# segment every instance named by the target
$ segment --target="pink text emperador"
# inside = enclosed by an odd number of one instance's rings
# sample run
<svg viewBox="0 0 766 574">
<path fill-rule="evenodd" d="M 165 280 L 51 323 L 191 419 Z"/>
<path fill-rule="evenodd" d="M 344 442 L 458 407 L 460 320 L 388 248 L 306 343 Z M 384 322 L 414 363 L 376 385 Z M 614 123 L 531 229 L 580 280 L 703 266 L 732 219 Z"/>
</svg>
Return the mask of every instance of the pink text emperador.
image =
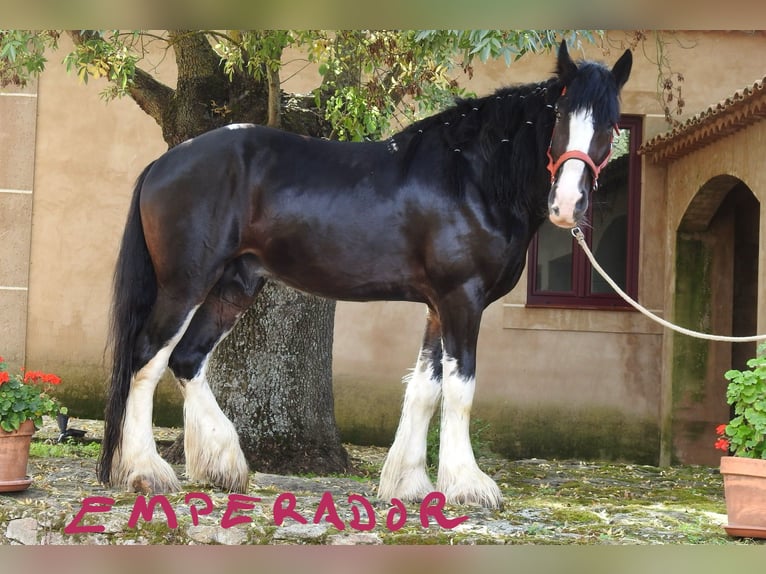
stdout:
<svg viewBox="0 0 766 574">
<path fill-rule="evenodd" d="M 376 514 L 372 505 L 366 498 L 358 494 L 352 494 L 346 497 L 353 516 L 346 524 L 340 517 L 334 498 L 330 492 L 323 493 L 312 518 L 305 516 L 296 510 L 297 498 L 293 493 L 285 492 L 277 496 L 272 506 L 274 524 L 280 527 L 287 519 L 302 524 L 327 522 L 339 530 L 348 528 L 359 531 L 370 531 L 376 527 Z M 164 495 L 155 495 L 150 498 L 141 495 L 136 498 L 127 526 L 135 529 L 140 519 L 150 523 L 154 516 L 155 508 L 159 507 L 163 513 L 168 527 L 174 529 L 178 527 L 177 513 Z M 65 534 L 100 533 L 106 529 L 103 524 L 81 524 L 86 515 L 110 512 L 115 503 L 114 498 L 99 496 L 83 498 L 79 511 L 64 529 Z M 442 492 L 432 492 L 425 497 L 420 505 L 418 513 L 421 525 L 425 528 L 429 527 L 432 518 L 439 527 L 451 529 L 467 520 L 467 516 L 447 518 L 443 511 L 446 500 Z M 221 527 L 225 529 L 252 522 L 252 518 L 248 514 L 262 498 L 238 494 L 230 494 L 220 522 Z M 210 515 L 216 508 L 210 496 L 202 492 L 190 492 L 183 499 L 188 508 L 193 525 L 198 525 L 200 516 Z M 400 530 L 406 523 L 408 516 L 406 507 L 399 499 L 393 498 L 386 514 L 385 527 L 390 531 Z"/>
</svg>

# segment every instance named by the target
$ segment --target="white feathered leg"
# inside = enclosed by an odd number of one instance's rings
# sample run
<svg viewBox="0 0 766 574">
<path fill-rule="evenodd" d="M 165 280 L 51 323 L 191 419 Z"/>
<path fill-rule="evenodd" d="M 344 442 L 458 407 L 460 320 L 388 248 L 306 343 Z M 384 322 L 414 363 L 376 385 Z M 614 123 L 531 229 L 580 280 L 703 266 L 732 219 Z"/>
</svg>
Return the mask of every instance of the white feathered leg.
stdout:
<svg viewBox="0 0 766 574">
<path fill-rule="evenodd" d="M 469 431 L 470 415 L 475 386 L 475 378 L 465 378 L 460 375 L 456 360 L 445 356 L 443 363 L 443 381 L 438 480 L 437 485 L 438 490 L 444 493 L 448 502 L 458 504 L 478 504 L 486 507 L 497 508 L 502 506 L 502 494 L 498 486 L 490 477 L 480 470 L 476 462 L 471 444 Z"/>
<path fill-rule="evenodd" d="M 190 480 L 200 482 L 214 484 L 230 491 L 239 492 L 246 492 L 249 484 L 249 469 L 243 453 L 240 447 L 238 435 L 234 426 L 220 408 L 207 382 L 206 374 L 209 356 L 203 362 L 198 374 L 190 380 L 182 382 L 181 386 L 184 397 L 184 444 L 187 474 Z"/>
<path fill-rule="evenodd" d="M 407 385 L 401 416 L 393 444 L 389 451 L 381 473 L 378 495 L 381 499 L 388 500 L 395 497 L 401 500 L 416 501 L 420 500 L 434 489 L 426 470 L 426 441 L 429 424 L 440 395 L 440 382 L 435 376 L 427 353 L 421 351 L 420 356 L 413 372 L 408 376 Z"/>
<path fill-rule="evenodd" d="M 158 453 L 153 435 L 152 414 L 155 389 L 168 364 L 169 357 L 187 329 L 197 308 L 195 307 L 188 315 L 178 332 L 166 345 L 133 376 L 127 399 L 120 447 L 115 451 L 112 463 L 111 477 L 114 485 L 131 491 L 160 493 L 180 491 L 180 484 L 174 470 Z"/>
</svg>

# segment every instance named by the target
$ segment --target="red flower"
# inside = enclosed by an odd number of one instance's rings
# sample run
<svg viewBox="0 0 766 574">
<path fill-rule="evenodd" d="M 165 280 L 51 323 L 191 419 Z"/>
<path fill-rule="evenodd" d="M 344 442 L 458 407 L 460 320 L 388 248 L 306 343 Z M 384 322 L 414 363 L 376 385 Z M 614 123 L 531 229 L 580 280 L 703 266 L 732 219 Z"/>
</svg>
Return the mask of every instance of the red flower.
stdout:
<svg viewBox="0 0 766 574">
<path fill-rule="evenodd" d="M 57 385 L 61 383 L 61 381 L 60 377 L 59 377 L 54 374 L 43 374 L 42 377 L 43 382 L 48 384 Z"/>
<path fill-rule="evenodd" d="M 53 385 L 57 385 L 61 383 L 61 379 L 57 375 L 44 373 L 40 371 L 27 371 L 24 375 L 24 383 L 38 383 L 40 382 Z"/>
<path fill-rule="evenodd" d="M 0 372 L 0 385 L 9 381 L 10 380 L 9 375 L 7 372 L 3 371 L 4 372 Z M 0 361 L 1 363 L 1 359 L 0 357 Z"/>
<path fill-rule="evenodd" d="M 721 424 L 716 427 L 716 434 L 720 436 L 724 434 L 727 426 L 727 424 Z"/>
<path fill-rule="evenodd" d="M 715 448 L 724 451 L 728 452 L 729 451 L 730 441 L 724 438 L 719 438 L 715 443 Z"/>
</svg>

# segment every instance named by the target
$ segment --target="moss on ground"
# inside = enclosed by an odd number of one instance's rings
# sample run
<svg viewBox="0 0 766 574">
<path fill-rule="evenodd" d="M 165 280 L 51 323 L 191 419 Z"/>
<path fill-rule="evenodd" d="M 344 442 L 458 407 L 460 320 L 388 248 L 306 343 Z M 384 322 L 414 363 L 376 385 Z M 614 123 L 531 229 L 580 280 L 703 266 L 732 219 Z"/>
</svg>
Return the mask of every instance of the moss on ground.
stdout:
<svg viewBox="0 0 766 574">
<path fill-rule="evenodd" d="M 479 466 L 497 481 L 504 495 L 504 509 L 446 505 L 443 513 L 448 519 L 467 515 L 468 519 L 454 528 L 421 525 L 418 504 L 406 504 L 407 521 L 400 529 L 391 531 L 385 524 L 391 505 L 375 498 L 379 474 L 386 451 L 382 448 L 347 445 L 355 466 L 364 470 L 359 476 L 281 476 L 253 473 L 248 496 L 260 498 L 252 510 L 239 512 L 249 517 L 249 521 L 227 528 L 221 526 L 230 495 L 203 485 L 183 482 L 183 492 L 165 496 L 177 515 L 178 527 L 171 528 L 158 508 L 150 521 L 141 519 L 135 529 L 127 526 L 137 495 L 103 488 L 95 479 L 95 459 L 90 451 L 73 444 L 54 449 L 46 447 L 30 460 L 31 488 L 21 493 L 0 495 L 0 543 L 14 543 L 8 525 L 16 519 L 33 518 L 36 522 L 35 536 L 38 544 L 329 544 L 355 540 L 352 535 L 363 534 L 362 542 L 351 543 L 441 545 L 472 544 L 543 544 L 566 545 L 656 544 L 763 544 L 727 537 L 723 527 L 726 521 L 722 479 L 714 468 L 694 466 L 659 467 L 644 465 L 576 460 L 512 460 L 488 454 L 479 458 Z M 109 513 L 87 516 L 82 524 L 105 524 L 105 532 L 66 535 L 63 528 L 73 520 L 85 497 L 106 496 L 115 500 Z M 351 528 L 352 507 L 347 498 L 353 492 L 369 500 L 377 524 L 371 532 L 360 533 Z M 289 518 L 281 525 L 275 524 L 273 508 L 276 498 L 287 491 L 295 494 L 296 509 L 309 523 L 302 525 Z M 199 516 L 199 527 L 193 526 L 189 505 L 183 499 L 188 492 L 205 492 L 215 505 L 211 513 Z M 324 522 L 312 524 L 317 512 L 321 497 L 331 491 L 343 530 Z"/>
</svg>

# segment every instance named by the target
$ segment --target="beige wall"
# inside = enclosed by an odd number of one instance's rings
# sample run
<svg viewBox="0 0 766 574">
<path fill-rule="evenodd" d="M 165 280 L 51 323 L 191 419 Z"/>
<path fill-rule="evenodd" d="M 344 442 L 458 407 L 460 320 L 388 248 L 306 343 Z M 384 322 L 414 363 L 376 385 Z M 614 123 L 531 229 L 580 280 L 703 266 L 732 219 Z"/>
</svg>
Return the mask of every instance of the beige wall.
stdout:
<svg viewBox="0 0 766 574">
<path fill-rule="evenodd" d="M 692 201 L 700 189 L 716 176 L 729 175 L 741 180 L 753 193 L 760 202 L 761 228 L 760 237 L 761 253 L 766 253 L 766 174 L 762 150 L 766 144 L 766 124 L 759 122 L 742 130 L 736 134 L 736 145 L 732 145 L 732 137 L 725 138 L 713 144 L 683 157 L 669 165 L 667 186 L 668 194 L 668 218 L 667 225 L 670 230 L 677 230 Z M 759 265 L 758 332 L 766 332 L 766 265 Z"/>
<path fill-rule="evenodd" d="M 32 162 L 35 172 L 18 185 L 33 195 L 0 194 L 1 213 L 23 220 L 32 212 L 30 251 L 21 223 L 14 232 L 14 272 L 0 265 L 0 285 L 25 286 L 25 267 L 29 275 L 28 308 L 24 291 L 0 291 L 0 320 L 26 332 L 0 344 L 16 349 L 30 368 L 55 370 L 71 384 L 85 389 L 97 403 L 103 391 L 102 363 L 112 269 L 134 179 L 144 166 L 166 149 L 158 126 L 129 99 L 105 104 L 97 95 L 104 85 L 94 81 L 84 87 L 57 64 L 63 52 L 50 58 L 51 66 L 39 79 L 35 132 L 33 111 L 11 129 L 20 143 L 28 132 L 36 143 L 21 153 L 23 161 L 7 160 L 0 150 L 0 179 L 16 163 Z M 657 452 L 667 344 L 657 328 L 632 312 L 525 309 L 526 276 L 517 288 L 487 310 L 481 332 L 476 403 L 478 417 L 489 419 L 505 451 L 522 455 L 549 452 L 562 444 L 572 452 L 598 452 L 597 442 L 608 443 L 601 454 L 612 457 L 619 448 L 647 459 Z M 349 438 L 385 441 L 397 422 L 402 390 L 400 379 L 415 361 L 424 324 L 423 306 L 403 303 L 338 304 L 334 358 L 338 420 Z M 681 34 L 665 48 L 674 70 L 684 72 L 686 109 L 690 115 L 765 75 L 761 59 L 740 55 L 762 53 L 766 42 L 762 34 L 688 32 Z M 666 205 L 663 168 L 644 164 L 639 300 L 663 314 L 670 277 L 665 255 L 673 244 L 665 226 L 679 214 L 681 197 Z M 633 73 L 623 95 L 623 112 L 643 115 L 645 140 L 666 129 L 657 99 L 657 67 L 637 51 Z M 554 54 L 526 57 L 508 68 L 501 61 L 477 67 L 468 87 L 480 96 L 506 84 L 541 80 L 552 72 Z M 622 50 L 620 32 L 609 35 L 611 54 L 590 46 L 585 55 L 614 62 Z M 316 82 L 316 74 L 306 69 L 287 89 L 307 89 Z M 172 75 L 172 62 L 157 59 L 164 78 Z M 1 108 L 3 132 L 7 129 L 6 108 Z M 652 443 L 635 450 L 634 443 Z M 31 253 L 27 266 L 24 251 Z"/>
<path fill-rule="evenodd" d="M 24 88 L 10 86 L 0 89 L 0 354 L 12 370 L 20 367 L 24 360 L 24 351 L 27 334 L 28 291 L 34 178 L 36 113 L 37 109 L 37 86 L 35 82 Z"/>
<path fill-rule="evenodd" d="M 736 179 L 745 184 L 759 202 L 760 225 L 759 248 L 761 263 L 766 252 L 766 175 L 763 171 L 763 157 L 758 151 L 766 144 L 766 123 L 761 121 L 672 162 L 667 166 L 667 260 L 668 279 L 665 285 L 665 298 L 672 315 L 678 269 L 676 233 L 694 201 L 698 206 L 702 200 L 708 203 L 702 207 L 712 216 Z M 666 371 L 663 415 L 674 429 L 672 443 L 667 445 L 662 457 L 668 460 L 675 458 L 713 464 L 720 458 L 720 452 L 714 451 L 711 445 L 714 427 L 729 420 L 729 408 L 725 401 L 726 382 L 722 374 L 732 366 L 732 344 L 725 342 L 700 343 L 698 348 L 705 361 L 704 376 L 690 385 L 674 368 L 677 349 L 682 342 L 675 336 L 667 336 L 662 370 Z M 710 331 L 724 334 L 731 333 L 732 310 L 733 266 L 732 221 L 704 227 L 700 223 L 697 235 L 701 244 L 710 244 L 711 283 L 708 287 L 714 299 L 710 306 Z M 757 333 L 766 333 L 766 265 L 760 263 L 758 270 L 757 317 Z M 705 200 L 698 196 L 714 178 L 727 175 L 719 193 Z"/>
</svg>

